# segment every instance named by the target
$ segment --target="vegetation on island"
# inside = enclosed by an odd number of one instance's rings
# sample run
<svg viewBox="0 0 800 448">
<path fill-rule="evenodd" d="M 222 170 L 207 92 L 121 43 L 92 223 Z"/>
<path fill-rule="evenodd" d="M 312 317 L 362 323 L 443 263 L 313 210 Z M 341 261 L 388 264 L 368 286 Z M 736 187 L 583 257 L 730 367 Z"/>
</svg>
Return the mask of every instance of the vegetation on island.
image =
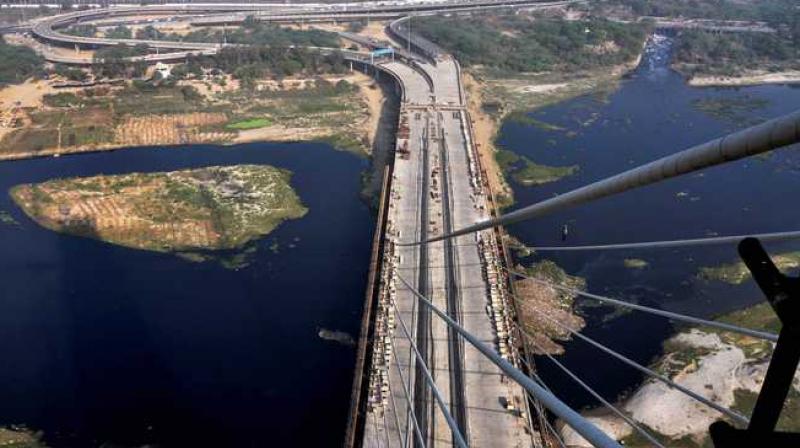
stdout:
<svg viewBox="0 0 800 448">
<path fill-rule="evenodd" d="M 39 224 L 51 230 L 92 238 L 132 248 L 164 252 L 189 252 L 207 250 L 236 249 L 269 233 L 284 221 L 303 217 L 308 212 L 289 183 L 291 172 L 269 166 L 241 165 L 222 167 L 215 167 L 160 173 L 144 173 L 51 180 L 43 183 L 19 185 L 10 190 L 11 196 L 24 212 Z"/>
<path fill-rule="evenodd" d="M 532 126 L 545 131 L 563 131 L 565 128 L 540 120 L 532 116 L 530 113 L 522 111 L 513 111 L 507 115 L 505 119 L 506 121 L 528 126 Z"/>
<path fill-rule="evenodd" d="M 500 149 L 495 152 L 495 157 L 500 167 L 504 173 L 509 174 L 518 183 L 525 186 L 535 186 L 557 181 L 564 177 L 570 176 L 579 170 L 579 166 L 575 165 L 567 166 L 551 166 L 538 164 L 525 156 L 521 156 L 509 150 Z"/>
<path fill-rule="evenodd" d="M 724 120 L 739 125 L 744 126 L 748 124 L 756 124 L 760 119 L 754 116 L 756 111 L 762 110 L 768 106 L 770 102 L 767 99 L 755 97 L 749 94 L 744 94 L 735 96 L 726 96 L 722 97 L 712 96 L 692 100 L 692 105 L 693 109 L 697 110 L 713 118 L 720 120 Z"/>
<path fill-rule="evenodd" d="M 649 264 L 646 260 L 634 258 L 626 258 L 623 260 L 623 264 L 626 268 L 633 269 L 643 269 L 649 266 Z"/>
<path fill-rule="evenodd" d="M 9 84 L 22 82 L 43 72 L 43 68 L 44 60 L 31 49 L 27 47 L 10 45 L 0 35 L 0 87 Z"/>
<path fill-rule="evenodd" d="M 613 66 L 626 62 L 637 57 L 647 36 L 647 26 L 639 24 L 622 24 L 600 19 L 574 21 L 534 19 L 528 15 L 493 15 L 479 18 L 433 17 L 422 18 L 414 21 L 414 30 L 442 47 L 467 67 L 478 65 L 493 69 L 499 73 L 539 72 L 557 69 L 571 70 Z"/>
<path fill-rule="evenodd" d="M 573 302 L 575 297 L 572 293 L 545 285 L 539 281 L 544 281 L 578 290 L 585 289 L 586 283 L 582 277 L 569 275 L 553 261 L 543 260 L 525 268 L 517 266 L 517 270 L 539 280 L 523 279 L 514 282 L 514 290 L 517 297 L 516 305 L 520 323 L 532 339 L 533 348 L 536 353 L 547 353 L 558 354 L 563 353 L 563 347 L 555 341 L 570 340 L 571 334 L 562 327 L 554 324 L 554 320 L 576 331 L 580 331 L 585 325 L 585 320 L 573 312 Z"/>
<path fill-rule="evenodd" d="M 709 280 L 719 281 L 735 285 L 743 283 L 751 278 L 751 274 L 744 262 L 739 260 L 729 263 L 722 264 L 718 266 L 710 267 L 701 267 L 698 273 L 698 277 L 702 279 Z M 796 269 L 800 267 L 800 251 L 788 252 L 781 253 L 771 256 L 772 260 L 778 269 L 786 271 Z"/>
<path fill-rule="evenodd" d="M 43 433 L 31 430 L 23 426 L 13 425 L 15 426 L 0 427 L 0 447 L 9 448 L 46 448 L 46 444 L 42 440 Z"/>
</svg>

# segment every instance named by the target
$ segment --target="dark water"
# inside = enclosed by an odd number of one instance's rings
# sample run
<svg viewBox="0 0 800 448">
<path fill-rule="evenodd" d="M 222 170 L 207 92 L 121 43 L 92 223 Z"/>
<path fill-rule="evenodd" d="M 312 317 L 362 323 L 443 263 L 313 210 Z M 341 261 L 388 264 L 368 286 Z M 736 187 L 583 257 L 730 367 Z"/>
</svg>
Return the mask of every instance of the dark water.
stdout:
<svg viewBox="0 0 800 448">
<path fill-rule="evenodd" d="M 0 226 L 0 425 L 23 424 L 43 432 L 51 446 L 145 445 L 170 446 L 334 446 L 340 444 L 345 426 L 355 355 L 353 348 L 317 337 L 320 326 L 357 335 L 374 219 L 359 197 L 360 175 L 367 162 L 322 144 L 252 144 L 227 148 L 204 146 L 164 149 L 132 149 L 116 152 L 0 163 L 0 190 L 5 191 L 12 185 L 61 177 L 166 170 L 245 163 L 268 164 L 294 171 L 292 184 L 310 211 L 304 218 L 286 222 L 259 243 L 252 264 L 239 271 L 225 269 L 218 263 L 192 263 L 170 255 L 131 250 L 96 241 L 62 235 L 42 229 L 21 214 L 4 192 L 0 197 L 0 210 L 10 211 L 22 227 Z M 269 249 L 277 240 L 278 254 Z"/>
<path fill-rule="evenodd" d="M 580 173 L 551 184 L 529 188 L 514 184 L 517 205 L 530 204 L 719 136 L 742 127 L 800 108 L 800 89 L 783 86 L 767 86 L 740 88 L 691 88 L 680 75 L 667 68 L 670 41 L 650 49 L 638 71 L 608 98 L 582 97 L 533 112 L 534 118 L 564 127 L 565 131 L 550 131 L 508 122 L 502 129 L 500 145 L 547 165 L 580 165 Z M 775 152 L 767 159 L 748 159 L 631 192 L 511 227 L 510 232 L 530 245 L 573 245 L 660 240 L 800 229 L 800 208 L 795 206 L 800 186 L 800 154 L 796 148 Z M 713 247 L 602 252 L 547 253 L 546 257 L 554 260 L 569 273 L 587 278 L 589 291 L 700 316 L 711 316 L 763 300 L 752 283 L 737 287 L 696 279 L 698 268 L 737 259 L 735 246 Z M 660 343 L 676 330 L 666 320 L 635 312 L 615 318 L 611 308 L 582 309 L 589 318 L 586 334 L 645 364 L 660 354 Z M 610 399 L 637 385 L 642 377 L 635 371 L 577 340 L 566 345 L 565 363 Z M 595 401 L 544 359 L 538 359 L 543 378 L 574 406 L 596 405 Z M 726 109 L 726 118 L 698 110 L 696 101 L 725 100 L 739 106 Z M 646 259 L 650 266 L 640 270 L 625 268 L 622 261 L 626 258 Z M 799 243 L 768 244 L 770 252 L 800 248 Z M 570 231 L 567 243 L 561 243 L 561 225 L 568 222 Z"/>
</svg>

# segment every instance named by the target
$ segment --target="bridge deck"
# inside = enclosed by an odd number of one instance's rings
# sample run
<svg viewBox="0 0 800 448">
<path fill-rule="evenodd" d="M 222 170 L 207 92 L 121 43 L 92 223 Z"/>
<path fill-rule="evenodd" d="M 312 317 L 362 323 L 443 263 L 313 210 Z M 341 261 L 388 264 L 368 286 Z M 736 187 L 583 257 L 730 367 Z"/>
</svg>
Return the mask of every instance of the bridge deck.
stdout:
<svg viewBox="0 0 800 448">
<path fill-rule="evenodd" d="M 406 97 L 401 116 L 389 205 L 387 238 L 399 241 L 412 241 L 443 233 L 448 222 L 454 228 L 488 219 L 484 187 L 475 178 L 478 171 L 475 153 L 469 137 L 467 112 L 463 105 L 459 70 L 454 60 L 446 58 L 435 64 L 422 63 L 413 68 L 399 61 L 382 64 L 403 83 Z M 420 311 L 417 300 L 400 282 L 384 276 L 388 291 L 421 351 L 427 355 L 427 363 L 454 417 L 460 408 L 466 417 L 467 439 L 472 447 L 524 447 L 533 445 L 521 412 L 527 409 L 523 391 L 517 384 L 505 379 L 498 368 L 473 348 L 453 336 L 439 319 L 430 316 L 430 334 L 418 335 L 419 319 L 427 319 Z M 449 253 L 443 241 L 428 245 L 425 258 L 419 245 L 395 247 L 383 270 L 396 272 L 431 298 L 434 304 L 442 309 L 451 309 L 468 331 L 497 348 L 500 339 L 496 319 L 490 309 L 494 300 L 502 310 L 503 306 L 497 295 L 501 282 L 493 276 L 498 272 L 488 265 L 497 257 L 492 232 L 458 237 Z M 405 439 L 415 437 L 410 423 L 402 380 L 406 381 L 409 391 L 419 390 L 416 383 L 425 380 L 416 373 L 416 359 L 398 324 L 387 314 L 389 345 L 377 347 L 376 358 L 386 360 L 395 357 L 403 372 L 398 371 L 393 358 L 385 366 L 388 390 L 382 401 L 374 400 L 366 419 L 364 447 L 400 447 Z M 429 392 L 423 399 L 426 405 L 413 405 L 428 435 L 427 446 L 452 446 L 451 432 Z M 505 402 L 514 404 L 515 411 L 506 410 Z M 420 277 L 420 269 L 426 269 L 427 275 Z M 380 390 L 379 380 L 372 391 Z"/>
</svg>

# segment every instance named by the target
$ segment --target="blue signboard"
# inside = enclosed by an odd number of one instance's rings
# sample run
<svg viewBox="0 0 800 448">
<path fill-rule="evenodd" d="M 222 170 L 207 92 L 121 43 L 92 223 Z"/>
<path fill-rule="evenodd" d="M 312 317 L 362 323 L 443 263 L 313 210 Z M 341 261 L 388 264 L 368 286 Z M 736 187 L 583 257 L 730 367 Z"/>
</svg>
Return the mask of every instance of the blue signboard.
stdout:
<svg viewBox="0 0 800 448">
<path fill-rule="evenodd" d="M 372 51 L 371 55 L 374 57 L 391 55 L 394 53 L 394 49 L 392 48 L 380 48 Z"/>
</svg>

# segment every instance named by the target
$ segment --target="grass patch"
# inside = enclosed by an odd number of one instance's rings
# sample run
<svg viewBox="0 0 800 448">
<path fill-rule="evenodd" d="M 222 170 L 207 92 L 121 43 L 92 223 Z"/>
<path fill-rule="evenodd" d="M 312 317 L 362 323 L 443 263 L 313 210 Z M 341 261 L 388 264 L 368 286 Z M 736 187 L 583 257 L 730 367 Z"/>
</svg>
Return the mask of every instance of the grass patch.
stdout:
<svg viewBox="0 0 800 448">
<path fill-rule="evenodd" d="M 506 120 L 510 122 L 516 123 L 528 126 L 532 126 L 545 131 L 564 131 L 565 128 L 542 121 L 537 119 L 525 112 L 517 111 L 507 115 Z"/>
<path fill-rule="evenodd" d="M 557 181 L 564 177 L 569 176 L 578 171 L 579 167 L 576 165 L 562 167 L 554 166 L 550 166 L 538 164 L 523 156 L 521 159 L 523 165 L 513 171 L 512 178 L 518 183 L 525 186 L 535 186 Z"/>
<path fill-rule="evenodd" d="M 741 284 L 751 278 L 751 273 L 743 261 L 736 261 L 731 263 L 722 264 L 718 266 L 710 267 L 701 267 L 698 274 L 700 279 L 719 281 L 735 285 Z M 772 256 L 772 259 L 778 269 L 785 271 L 800 268 L 800 251 L 783 253 Z"/>
<path fill-rule="evenodd" d="M 724 315 L 718 318 L 718 321 L 727 323 L 742 327 L 774 332 L 778 332 L 781 327 L 780 321 L 771 306 L 766 302 L 748 308 Z"/>
<path fill-rule="evenodd" d="M 509 150 L 500 149 L 495 152 L 495 158 L 499 166 L 505 173 L 509 175 L 518 183 L 524 186 L 535 186 L 557 181 L 564 177 L 571 175 L 579 170 L 579 166 L 575 165 L 561 167 L 538 164 L 525 156 L 521 156 Z"/>
<path fill-rule="evenodd" d="M 347 151 L 362 157 L 367 157 L 367 151 L 365 142 L 349 134 L 342 133 L 338 133 L 322 138 L 321 141 L 329 144 L 337 149 Z"/>
<path fill-rule="evenodd" d="M 226 125 L 226 128 L 230 129 L 239 130 L 257 129 L 269 126 L 271 123 L 269 119 L 265 118 L 253 118 L 239 121 Z"/>
<path fill-rule="evenodd" d="M 642 259 L 631 258 L 627 258 L 622 262 L 626 268 L 635 269 L 642 269 L 648 266 L 649 264 L 648 262 Z"/>
<path fill-rule="evenodd" d="M 503 171 L 507 171 L 513 169 L 513 167 L 521 158 L 515 153 L 511 151 L 502 149 L 498 149 L 495 153 L 495 158 L 499 166 Z"/>
<path fill-rule="evenodd" d="M 760 119 L 752 117 L 755 112 L 765 109 L 769 104 L 768 100 L 761 98 L 755 98 L 748 95 L 740 95 L 742 96 L 720 98 L 710 97 L 697 99 L 692 101 L 692 107 L 696 110 L 701 112 L 715 119 L 727 121 L 739 125 L 756 124 Z"/>
</svg>

